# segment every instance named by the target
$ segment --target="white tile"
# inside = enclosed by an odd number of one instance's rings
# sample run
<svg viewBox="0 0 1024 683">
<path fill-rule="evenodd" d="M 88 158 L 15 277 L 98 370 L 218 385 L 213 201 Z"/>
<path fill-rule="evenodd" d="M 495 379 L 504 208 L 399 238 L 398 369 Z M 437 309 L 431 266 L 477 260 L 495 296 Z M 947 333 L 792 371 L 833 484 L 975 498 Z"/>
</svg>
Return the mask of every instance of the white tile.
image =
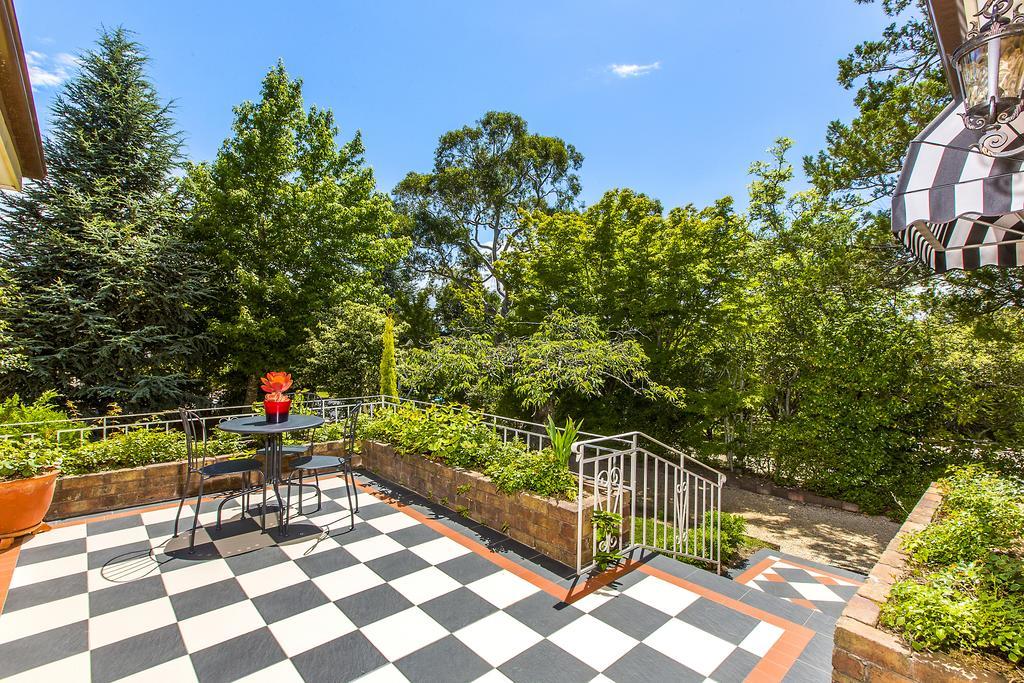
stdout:
<svg viewBox="0 0 1024 683">
<path fill-rule="evenodd" d="M 87 530 L 86 524 L 74 524 L 65 526 L 51 528 L 50 530 L 34 535 L 23 541 L 22 548 L 34 548 L 77 539 L 85 538 Z"/>
<path fill-rule="evenodd" d="M 141 517 L 144 524 L 149 525 L 170 521 L 174 521 L 178 511 L 178 506 L 176 503 L 174 506 L 142 512 Z M 191 525 L 193 509 L 191 505 L 187 503 L 183 506 L 179 520 L 179 530 L 187 519 Z"/>
<path fill-rule="evenodd" d="M 435 565 L 471 552 L 468 548 L 451 539 L 446 537 L 442 537 L 410 548 L 410 550 L 429 563 Z"/>
<path fill-rule="evenodd" d="M 284 660 L 238 680 L 239 683 L 302 683 L 303 679 L 290 660 Z"/>
<path fill-rule="evenodd" d="M 410 600 L 413 604 L 420 604 L 450 592 L 459 588 L 462 585 L 440 570 L 432 566 L 424 569 L 390 581 L 389 585 Z"/>
<path fill-rule="evenodd" d="M 783 629 L 766 622 L 761 622 L 744 639 L 740 644 L 739 647 L 757 656 L 762 657 L 769 651 L 783 634 Z"/>
<path fill-rule="evenodd" d="M 287 555 L 293 560 L 314 555 L 337 548 L 340 544 L 328 535 L 324 534 L 320 534 L 292 542 L 277 545 Z"/>
<path fill-rule="evenodd" d="M 392 532 L 418 525 L 420 523 L 410 516 L 400 512 L 395 513 L 378 517 L 368 520 L 368 524 L 376 528 L 383 533 L 392 533 Z"/>
<path fill-rule="evenodd" d="M 390 661 L 394 661 L 448 635 L 448 631 L 417 607 L 412 607 L 366 626 L 361 629 L 362 634 Z"/>
<path fill-rule="evenodd" d="M 11 589 L 40 582 L 88 571 L 88 559 L 85 553 L 35 563 L 16 566 L 9 587 Z"/>
<path fill-rule="evenodd" d="M 620 594 L 620 591 L 609 586 L 604 586 L 577 600 L 572 603 L 573 607 L 588 613 L 612 599 Z"/>
<path fill-rule="evenodd" d="M 251 601 L 243 601 L 177 622 L 186 648 L 190 654 L 263 627 L 265 623 Z"/>
<path fill-rule="evenodd" d="M 827 586 L 816 583 L 807 583 L 791 582 L 790 585 L 800 593 L 805 598 L 809 600 L 836 602 L 845 602 L 845 600 L 832 591 Z"/>
<path fill-rule="evenodd" d="M 587 614 L 553 633 L 548 639 L 567 652 L 599 671 L 605 669 L 620 658 L 635 646 L 638 641 L 631 637 Z"/>
<path fill-rule="evenodd" d="M 95 535 L 91 535 L 87 536 L 86 541 L 87 551 L 90 552 L 108 549 L 139 542 L 149 542 L 149 537 L 145 527 L 142 525 Z"/>
<path fill-rule="evenodd" d="M 402 545 L 393 539 L 384 535 L 383 535 L 344 545 L 345 549 L 362 562 L 366 562 L 406 549 Z"/>
<path fill-rule="evenodd" d="M 18 610 L 4 612 L 0 617 L 0 644 L 9 642 L 32 635 L 36 635 L 65 625 L 86 620 L 89 616 L 89 604 L 88 595 L 82 594 Z"/>
<path fill-rule="evenodd" d="M 332 602 L 271 624 L 269 628 L 287 656 L 292 657 L 342 636 L 356 629 L 354 625 Z"/>
<path fill-rule="evenodd" d="M 672 619 L 642 641 L 647 645 L 691 669 L 705 676 L 710 676 L 727 657 L 734 651 L 737 646 L 678 619 Z"/>
<path fill-rule="evenodd" d="M 124 678 L 118 679 L 118 683 L 151 683 L 159 681 L 172 681 L 176 683 L 192 683 L 198 680 L 189 656 L 182 656 Z"/>
<path fill-rule="evenodd" d="M 236 578 L 248 597 L 253 598 L 290 586 L 309 580 L 307 575 L 293 562 L 283 562 L 265 568 L 239 575 Z"/>
<path fill-rule="evenodd" d="M 370 672 L 361 677 L 355 679 L 354 683 L 408 683 L 408 679 L 391 663 Z"/>
<path fill-rule="evenodd" d="M 171 602 L 167 597 L 157 599 L 91 618 L 88 627 L 90 648 L 95 649 L 113 643 L 175 623 L 176 617 Z"/>
<path fill-rule="evenodd" d="M 479 656 L 496 668 L 543 639 L 540 635 L 507 613 L 499 611 L 475 622 L 457 631 L 453 634 Z"/>
<path fill-rule="evenodd" d="M 88 680 L 91 667 L 91 657 L 88 652 L 84 652 L 8 677 L 4 678 L 5 683 L 38 683 L 56 681 L 61 681 L 65 683 Z"/>
<path fill-rule="evenodd" d="M 539 589 L 527 581 L 507 571 L 503 570 L 495 573 L 471 583 L 465 586 L 500 609 L 504 608 L 524 598 L 536 593 Z"/>
<path fill-rule="evenodd" d="M 365 565 L 359 564 L 348 567 L 314 578 L 313 582 L 328 598 L 333 601 L 352 595 L 384 583 L 384 580 Z"/>
<path fill-rule="evenodd" d="M 222 559 L 214 559 L 212 560 L 201 560 L 190 566 L 160 573 L 168 595 L 173 595 L 234 577 L 233 573 L 228 564 Z"/>
<path fill-rule="evenodd" d="M 648 576 L 633 586 L 625 590 L 625 594 L 647 605 L 672 616 L 676 615 L 699 598 L 697 594 L 653 576 Z"/>
</svg>

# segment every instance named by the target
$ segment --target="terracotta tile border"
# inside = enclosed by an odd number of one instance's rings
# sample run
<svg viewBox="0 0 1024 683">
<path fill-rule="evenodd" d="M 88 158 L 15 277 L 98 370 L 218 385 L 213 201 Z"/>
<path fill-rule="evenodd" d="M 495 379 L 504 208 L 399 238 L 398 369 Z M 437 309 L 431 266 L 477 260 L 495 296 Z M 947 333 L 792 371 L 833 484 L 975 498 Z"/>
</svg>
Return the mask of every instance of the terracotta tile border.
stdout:
<svg viewBox="0 0 1024 683">
<path fill-rule="evenodd" d="M 786 558 L 778 558 L 771 556 L 765 558 L 753 566 L 749 568 L 740 575 L 734 579 L 736 582 L 745 584 L 759 575 L 764 571 L 780 561 L 806 571 L 823 575 L 832 579 L 851 583 L 857 586 L 862 586 L 865 581 L 839 575 L 824 569 L 808 566 Z"/>
<path fill-rule="evenodd" d="M 751 682 L 781 680 L 791 668 L 812 638 L 815 633 L 810 629 L 640 562 L 632 561 L 589 579 L 582 585 L 573 585 L 569 590 L 506 558 L 477 542 L 370 486 L 356 482 L 358 488 L 504 569 L 525 580 L 562 602 L 574 602 L 608 585 L 626 573 L 636 570 L 683 588 L 728 608 L 781 628 L 784 633 L 775 644 L 761 659 L 745 680 Z M 120 518 L 175 506 L 179 503 L 175 501 L 52 524 L 56 528 Z M 0 554 L 0 614 L 18 557 L 21 539 Z"/>
</svg>

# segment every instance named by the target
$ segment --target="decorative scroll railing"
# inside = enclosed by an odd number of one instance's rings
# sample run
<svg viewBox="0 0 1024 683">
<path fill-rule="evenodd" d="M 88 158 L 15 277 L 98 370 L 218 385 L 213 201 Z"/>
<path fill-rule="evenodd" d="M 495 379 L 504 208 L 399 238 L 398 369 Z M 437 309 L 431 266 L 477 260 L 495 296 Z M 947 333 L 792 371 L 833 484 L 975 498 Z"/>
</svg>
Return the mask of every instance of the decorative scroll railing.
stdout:
<svg viewBox="0 0 1024 683">
<path fill-rule="evenodd" d="M 721 493 L 725 475 L 684 453 L 640 432 L 631 432 L 614 436 L 583 439 L 573 444 L 578 470 L 577 573 L 594 570 L 603 554 L 624 555 L 635 549 L 646 549 L 707 562 L 721 570 L 721 545 L 720 541 Z M 592 500 L 593 510 L 619 515 L 618 533 L 596 534 L 593 524 L 587 524 L 585 513 Z M 584 543 L 589 538 L 590 554 L 584 554 Z"/>
</svg>

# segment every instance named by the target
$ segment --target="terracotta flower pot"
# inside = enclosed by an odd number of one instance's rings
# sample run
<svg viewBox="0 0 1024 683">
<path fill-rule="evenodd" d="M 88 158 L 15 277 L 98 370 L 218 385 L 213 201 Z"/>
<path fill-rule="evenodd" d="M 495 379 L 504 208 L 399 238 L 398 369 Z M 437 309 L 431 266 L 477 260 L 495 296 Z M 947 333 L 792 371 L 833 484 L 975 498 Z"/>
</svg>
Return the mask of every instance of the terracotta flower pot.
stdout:
<svg viewBox="0 0 1024 683">
<path fill-rule="evenodd" d="M 274 401 L 264 400 L 264 406 L 267 423 L 277 423 L 284 422 L 288 419 L 291 401 L 289 398 L 282 401 Z"/>
<path fill-rule="evenodd" d="M 34 477 L 0 482 L 0 537 L 15 537 L 31 532 L 41 523 L 49 508 L 53 497 L 58 471 L 54 470 Z"/>
</svg>

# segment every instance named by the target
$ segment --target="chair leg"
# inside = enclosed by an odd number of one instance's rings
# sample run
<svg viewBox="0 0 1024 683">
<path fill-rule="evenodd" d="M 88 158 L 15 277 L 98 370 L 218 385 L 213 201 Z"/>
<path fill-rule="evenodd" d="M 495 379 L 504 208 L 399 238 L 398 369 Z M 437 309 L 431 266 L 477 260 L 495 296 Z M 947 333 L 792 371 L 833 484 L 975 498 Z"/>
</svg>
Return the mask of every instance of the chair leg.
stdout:
<svg viewBox="0 0 1024 683">
<path fill-rule="evenodd" d="M 263 532 L 266 533 L 267 528 L 266 525 L 266 508 L 267 502 L 266 479 L 265 475 L 261 477 L 262 487 L 262 496 L 261 519 L 261 523 Z"/>
<path fill-rule="evenodd" d="M 241 510 L 240 519 L 243 520 L 245 519 L 247 505 L 248 491 L 251 487 L 250 482 L 251 482 L 250 473 L 248 471 L 244 473 L 243 478 L 244 491 L 241 497 Z"/>
<path fill-rule="evenodd" d="M 345 460 L 345 466 L 347 477 L 346 486 L 351 486 L 355 503 L 354 512 L 359 513 L 358 491 L 354 477 L 354 472 L 351 466 L 351 460 Z"/>
<path fill-rule="evenodd" d="M 301 516 L 303 513 L 303 489 L 302 491 L 303 483 L 303 475 L 304 471 L 301 469 L 297 470 L 298 474 L 299 494 L 298 511 Z"/>
<path fill-rule="evenodd" d="M 346 492 L 348 500 L 348 505 L 350 512 L 350 529 L 354 529 L 354 517 L 356 509 L 353 505 L 353 488 L 348 485 L 348 476 L 350 473 L 350 468 L 347 463 L 344 465 L 345 471 L 343 475 L 346 480 Z M 358 505 L 358 499 L 356 494 L 356 505 Z"/>
<path fill-rule="evenodd" d="M 317 471 L 314 471 L 314 478 L 317 495 L 317 500 L 318 500 L 316 512 L 320 511 L 322 507 L 322 491 L 319 484 L 318 473 Z"/>
<path fill-rule="evenodd" d="M 195 541 L 195 536 L 201 504 L 205 479 L 201 474 L 200 477 L 200 483 L 196 502 L 196 506 L 191 533 L 190 546 L 189 553 L 194 553 Z"/>
<path fill-rule="evenodd" d="M 187 474 L 183 486 L 182 494 L 176 514 L 174 527 L 173 538 L 178 536 L 179 521 L 183 508 L 184 503 L 187 496 L 188 488 L 193 473 L 190 469 Z"/>
</svg>

